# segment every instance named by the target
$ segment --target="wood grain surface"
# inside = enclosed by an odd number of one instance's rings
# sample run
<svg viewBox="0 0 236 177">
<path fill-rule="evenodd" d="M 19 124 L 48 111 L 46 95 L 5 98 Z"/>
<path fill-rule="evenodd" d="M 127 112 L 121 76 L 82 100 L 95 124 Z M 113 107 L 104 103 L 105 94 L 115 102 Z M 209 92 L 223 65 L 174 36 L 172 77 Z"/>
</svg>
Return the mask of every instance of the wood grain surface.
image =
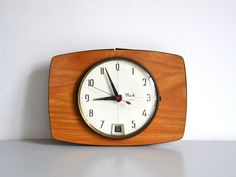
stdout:
<svg viewBox="0 0 236 177">
<path fill-rule="evenodd" d="M 82 144 L 101 145 L 111 145 L 115 146 L 130 145 L 140 145 L 160 143 L 173 141 L 181 139 L 184 133 L 186 118 L 187 95 L 186 76 L 184 61 L 182 57 L 177 55 L 153 51 L 116 49 L 111 49 L 109 50 L 98 50 L 78 52 L 56 56 L 51 60 L 49 83 L 49 109 L 51 132 L 53 138 L 57 140 L 62 141 Z M 87 126 L 80 115 L 76 101 L 77 88 L 85 72 L 95 63 L 109 57 L 124 57 L 129 58 L 145 66 L 152 75 L 154 79 L 158 84 L 161 100 L 158 110 L 150 125 L 143 131 L 137 135 L 126 139 L 110 139 L 97 134 Z"/>
</svg>

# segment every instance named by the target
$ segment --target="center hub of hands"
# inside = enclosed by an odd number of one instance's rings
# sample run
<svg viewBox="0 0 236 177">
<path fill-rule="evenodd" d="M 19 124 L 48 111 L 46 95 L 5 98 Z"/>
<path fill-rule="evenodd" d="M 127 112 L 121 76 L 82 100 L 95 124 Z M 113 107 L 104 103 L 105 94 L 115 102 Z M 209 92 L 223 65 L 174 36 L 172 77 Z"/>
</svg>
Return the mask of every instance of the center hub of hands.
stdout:
<svg viewBox="0 0 236 177">
<path fill-rule="evenodd" d="M 116 95 L 118 96 L 115 96 L 116 101 L 119 102 L 122 100 L 122 96 L 120 95 Z"/>
</svg>

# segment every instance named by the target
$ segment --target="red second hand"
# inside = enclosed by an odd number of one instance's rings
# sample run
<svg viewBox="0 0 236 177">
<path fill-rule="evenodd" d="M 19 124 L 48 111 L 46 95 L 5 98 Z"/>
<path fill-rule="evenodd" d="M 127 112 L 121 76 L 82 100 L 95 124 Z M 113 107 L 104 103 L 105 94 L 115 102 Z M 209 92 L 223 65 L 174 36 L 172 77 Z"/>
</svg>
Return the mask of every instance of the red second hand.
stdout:
<svg viewBox="0 0 236 177">
<path fill-rule="evenodd" d="M 113 95 L 100 89 L 93 86 L 92 87 L 96 89 L 109 95 L 113 96 Z"/>
<path fill-rule="evenodd" d="M 130 105 L 131 103 L 129 101 L 123 100 L 121 101 L 123 101 Z"/>
</svg>

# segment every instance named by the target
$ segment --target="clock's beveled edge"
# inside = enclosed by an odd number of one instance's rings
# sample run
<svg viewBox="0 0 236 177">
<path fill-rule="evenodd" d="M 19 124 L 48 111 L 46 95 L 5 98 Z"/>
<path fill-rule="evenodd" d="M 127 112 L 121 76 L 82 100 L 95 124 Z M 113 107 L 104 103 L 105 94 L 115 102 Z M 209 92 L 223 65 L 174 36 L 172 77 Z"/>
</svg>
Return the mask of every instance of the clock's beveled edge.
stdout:
<svg viewBox="0 0 236 177">
<path fill-rule="evenodd" d="M 51 132 L 53 138 L 57 140 L 82 144 L 99 145 L 113 145 L 117 146 L 122 145 L 140 145 L 160 143 L 178 140 L 183 137 L 185 125 L 187 100 L 186 79 L 184 61 L 182 57 L 177 55 L 153 51 L 135 50 L 97 50 L 95 51 L 86 51 L 56 56 L 52 59 L 50 68 L 49 89 L 49 109 Z M 102 59 L 115 56 L 126 57 L 133 59 L 137 62 L 145 66 L 157 80 L 160 80 L 161 86 L 160 92 L 162 99 L 159 110 L 154 121 L 148 128 L 138 135 L 127 139 L 116 140 L 103 137 L 89 130 L 81 119 L 77 109 L 74 104 L 75 91 L 74 89 L 77 85 L 84 71 L 87 70 L 88 66 Z M 181 116 L 177 119 L 170 115 L 168 115 L 168 105 L 165 105 L 166 99 L 169 100 L 172 93 L 168 92 L 173 82 L 170 84 L 168 80 L 172 80 L 179 82 L 181 91 L 178 93 L 181 93 Z M 171 118 L 177 124 L 172 127 L 172 130 L 167 130 L 165 126 L 171 126 Z M 66 109 L 60 108 L 61 104 L 67 104 Z M 156 66 L 160 71 L 160 65 L 163 71 L 161 73 L 157 71 Z M 170 100 L 168 104 L 174 104 Z M 169 120 L 169 123 L 165 123 L 165 120 Z M 165 71 L 166 68 L 172 71 Z"/>
</svg>

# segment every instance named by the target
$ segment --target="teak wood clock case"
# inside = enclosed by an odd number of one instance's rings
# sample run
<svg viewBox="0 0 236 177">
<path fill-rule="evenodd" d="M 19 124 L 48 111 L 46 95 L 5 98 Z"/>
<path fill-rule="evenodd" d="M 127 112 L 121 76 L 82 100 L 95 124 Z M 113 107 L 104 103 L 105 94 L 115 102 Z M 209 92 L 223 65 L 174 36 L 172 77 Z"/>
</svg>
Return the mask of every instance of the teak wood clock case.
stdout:
<svg viewBox="0 0 236 177">
<path fill-rule="evenodd" d="M 154 51 L 138 50 L 116 49 L 108 49 L 106 50 L 99 50 L 85 51 L 61 55 L 53 57 L 51 61 L 49 79 L 49 110 L 51 133 L 53 138 L 57 140 L 62 141 L 82 144 L 99 145 L 113 145 L 117 146 L 128 145 L 142 145 L 160 143 L 174 141 L 181 139 L 183 137 L 184 133 L 186 118 L 187 94 L 185 65 L 182 57 L 177 55 Z M 158 108 L 148 126 L 139 133 L 130 137 L 122 139 L 114 139 L 102 136 L 97 133 L 87 126 L 78 109 L 77 97 L 78 87 L 86 72 L 97 63 L 109 58 L 115 58 L 127 58 L 145 67 L 152 76 L 157 85 L 160 98 Z"/>
</svg>

